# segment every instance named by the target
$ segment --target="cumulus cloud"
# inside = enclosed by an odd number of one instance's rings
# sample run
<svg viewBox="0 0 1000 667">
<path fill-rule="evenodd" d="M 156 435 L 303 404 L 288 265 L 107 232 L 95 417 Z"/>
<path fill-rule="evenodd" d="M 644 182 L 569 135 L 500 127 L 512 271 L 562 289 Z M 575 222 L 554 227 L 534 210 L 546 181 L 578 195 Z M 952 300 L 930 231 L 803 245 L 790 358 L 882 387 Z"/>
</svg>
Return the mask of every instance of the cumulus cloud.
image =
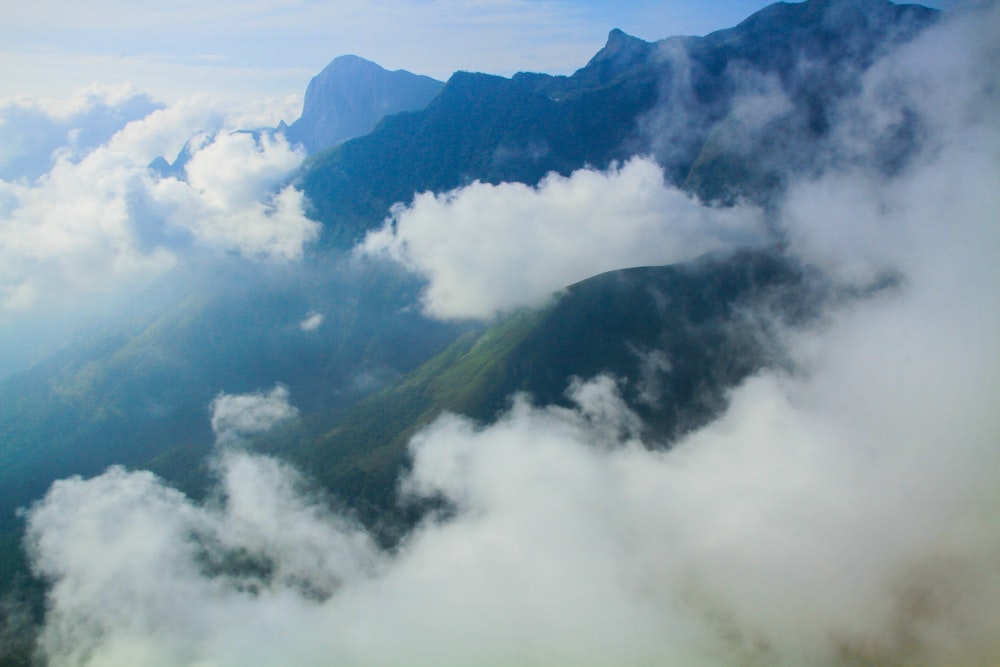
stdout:
<svg viewBox="0 0 1000 667">
<path fill-rule="evenodd" d="M 551 174 L 536 187 L 512 183 L 493 185 L 479 182 L 445 194 L 419 193 L 409 206 L 397 206 L 383 229 L 370 233 L 357 250 L 364 255 L 390 257 L 426 277 L 429 283 L 424 293 L 424 311 L 438 318 L 486 318 L 514 308 L 542 303 L 554 290 L 604 271 L 631 266 L 667 264 L 764 239 L 761 211 L 747 207 L 707 208 L 676 188 L 665 185 L 663 171 L 650 159 L 635 158 L 606 172 L 582 169 L 567 177 Z"/>
<path fill-rule="evenodd" d="M 68 479 L 56 485 L 34 515 L 32 541 L 35 566 L 46 575 L 60 580 L 52 592 L 55 605 L 41 642 L 54 664 L 149 665 L 210 664 L 305 664 L 295 660 L 309 644 L 302 631 L 314 626 L 318 600 L 337 587 L 339 579 L 357 579 L 373 552 L 365 536 L 296 491 L 295 475 L 275 460 L 228 453 L 219 464 L 222 488 L 218 506 L 197 506 L 147 473 L 130 473 L 115 467 L 95 480 Z M 288 639 L 270 649 L 265 642 L 243 641 L 255 635 L 260 637 L 280 626 Z M 78 559 L 69 564 L 58 554 L 66 548 L 78 548 Z"/>
<path fill-rule="evenodd" d="M 994 103 L 993 69 L 978 67 L 996 40 L 975 40 L 982 24 L 998 25 L 995 5 L 963 22 L 943 26 L 891 67 L 900 73 L 915 55 L 946 42 L 969 66 L 926 70 L 924 81 L 968 76 L 956 121 L 934 132 L 919 160 L 893 177 L 851 170 L 793 187 L 780 217 L 795 257 L 826 269 L 832 280 L 851 285 L 886 267 L 903 277 L 893 288 L 832 308 L 814 326 L 784 336 L 794 372 L 763 371 L 733 390 L 726 414 L 663 451 L 641 441 L 638 418 L 623 404 L 617 379 L 602 376 L 570 386 L 571 407 L 536 406 L 523 396 L 491 425 L 445 415 L 412 440 L 413 467 L 401 486 L 411 497 L 443 497 L 450 511 L 427 517 L 393 553 L 380 552 L 356 525 L 325 510 L 291 469 L 268 457 L 222 449 L 217 496 L 199 505 L 145 473 L 113 469 L 98 478 L 59 481 L 28 516 L 33 566 L 52 583 L 42 650 L 54 664 L 381 665 L 555 664 L 812 665 L 993 665 L 1000 662 L 1000 525 L 997 521 L 1000 420 L 1000 302 L 983 296 L 1000 278 L 994 185 L 1000 175 L 1000 140 Z M 288 410 L 287 397 L 276 390 L 247 400 L 248 429 L 273 422 L 271 402 Z M 651 365 L 668 363 L 641 349 Z"/>
<path fill-rule="evenodd" d="M 289 403 L 289 392 L 287 387 L 279 384 L 268 392 L 259 392 L 248 394 L 232 394 L 220 393 L 212 402 L 210 407 L 212 430 L 219 441 L 229 441 L 266 432 L 278 424 L 296 417 L 299 412 Z"/>
<path fill-rule="evenodd" d="M 233 131 L 226 117 L 208 98 L 186 100 L 166 108 L 151 107 L 144 94 L 128 94 L 115 106 L 112 98 L 72 105 L 67 112 L 39 106 L 31 113 L 54 124 L 82 125 L 60 144 L 45 172 L 36 178 L 0 179 L 0 316 L 89 294 L 105 294 L 121 287 L 133 287 L 172 268 L 189 248 L 229 252 L 257 258 L 286 260 L 300 258 L 304 245 L 317 237 L 320 225 L 304 217 L 302 192 L 282 184 L 304 157 L 280 138 Z M 173 156 L 196 130 L 201 130 L 183 180 L 159 177 L 146 167 L 157 155 Z M 22 125 L 6 123 L 18 136 Z"/>
<path fill-rule="evenodd" d="M 274 192 L 303 159 L 304 153 L 289 146 L 285 138 L 264 133 L 260 138 L 245 132 L 228 132 L 205 139 L 185 166 L 186 179 L 168 178 L 158 180 L 150 190 L 151 203 L 171 224 L 186 230 L 198 241 L 208 246 L 234 250 L 245 256 L 291 260 L 301 257 L 304 245 L 318 237 L 320 225 L 304 216 L 304 194 L 289 184 Z"/>
</svg>

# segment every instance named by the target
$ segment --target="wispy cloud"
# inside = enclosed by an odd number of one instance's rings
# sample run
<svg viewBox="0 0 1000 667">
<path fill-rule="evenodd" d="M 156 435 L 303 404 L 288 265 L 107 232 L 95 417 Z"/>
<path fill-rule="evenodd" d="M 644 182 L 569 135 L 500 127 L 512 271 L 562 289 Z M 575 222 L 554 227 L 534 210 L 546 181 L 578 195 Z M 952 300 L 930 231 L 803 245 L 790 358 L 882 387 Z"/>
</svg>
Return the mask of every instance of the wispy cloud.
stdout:
<svg viewBox="0 0 1000 667">
<path fill-rule="evenodd" d="M 23 179 L 34 179 L 48 172 L 59 158 L 79 159 L 106 142 L 126 124 L 142 118 L 163 107 L 142 92 L 128 85 L 111 88 L 93 87 L 77 91 L 72 98 L 65 100 L 34 100 L 30 99 L 8 100 L 0 105 L 0 179 L 8 181 Z"/>
<path fill-rule="evenodd" d="M 299 412 L 289 403 L 289 392 L 286 386 L 277 385 L 271 391 L 248 394 L 231 394 L 221 393 L 211 402 L 211 426 L 217 440 L 223 443 L 241 439 L 268 431 L 275 426 L 296 417 Z"/>
<path fill-rule="evenodd" d="M 299 324 L 300 328 L 304 331 L 314 331 L 322 325 L 325 319 L 323 314 L 315 311 L 311 311 L 306 316 Z"/>
</svg>

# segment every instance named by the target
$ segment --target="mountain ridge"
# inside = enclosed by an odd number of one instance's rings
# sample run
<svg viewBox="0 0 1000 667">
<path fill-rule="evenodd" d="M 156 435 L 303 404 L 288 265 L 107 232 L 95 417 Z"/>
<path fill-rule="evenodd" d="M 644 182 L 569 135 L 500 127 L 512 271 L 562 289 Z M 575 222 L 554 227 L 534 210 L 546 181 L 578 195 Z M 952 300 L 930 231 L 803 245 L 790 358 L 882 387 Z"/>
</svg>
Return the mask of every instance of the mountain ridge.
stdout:
<svg viewBox="0 0 1000 667">
<path fill-rule="evenodd" d="M 735 101 L 762 82 L 773 81 L 793 107 L 775 120 L 789 124 L 815 145 L 808 161 L 823 151 L 828 118 L 836 101 L 881 52 L 907 40 L 936 21 L 941 12 L 918 5 L 896 5 L 885 0 L 812 0 L 804 3 L 771 5 L 732 28 L 697 37 L 673 37 L 650 43 L 612 29 L 607 43 L 586 65 L 568 77 L 524 72 L 509 78 L 469 72 L 456 72 L 427 108 L 386 118 L 373 132 L 313 157 L 295 180 L 314 204 L 311 215 L 325 226 L 321 244 L 346 249 L 382 223 L 393 203 L 407 203 L 415 192 L 445 192 L 477 180 L 488 183 L 519 182 L 534 186 L 551 171 L 565 176 L 583 167 L 602 168 L 637 154 L 652 154 L 664 169 L 668 183 L 689 185 L 691 193 L 706 201 L 748 198 L 752 189 L 737 181 L 721 187 L 703 174 L 709 162 L 701 160 L 702 176 L 688 179 L 713 131 L 732 114 Z M 800 59 L 812 62 L 808 73 L 797 70 Z M 764 204 L 771 191 L 749 198 Z M 711 164 L 726 168 L 717 157 Z M 843 44 L 833 37 L 844 33 Z"/>
</svg>

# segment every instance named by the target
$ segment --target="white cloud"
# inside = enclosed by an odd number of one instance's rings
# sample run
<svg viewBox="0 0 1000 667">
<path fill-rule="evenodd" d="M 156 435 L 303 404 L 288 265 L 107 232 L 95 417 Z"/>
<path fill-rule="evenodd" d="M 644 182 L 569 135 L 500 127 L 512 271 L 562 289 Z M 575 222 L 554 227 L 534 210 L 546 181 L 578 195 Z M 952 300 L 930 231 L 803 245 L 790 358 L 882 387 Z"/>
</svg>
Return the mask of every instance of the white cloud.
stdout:
<svg viewBox="0 0 1000 667">
<path fill-rule="evenodd" d="M 136 246 L 128 204 L 129 198 L 146 187 L 147 177 L 121 156 L 98 150 L 77 164 L 63 159 L 35 186 L 0 182 L 0 190 L 9 201 L 0 225 L 0 253 L 3 267 L 0 271 L 0 309 L 7 310 L 28 309 L 43 301 L 57 302 L 67 293 L 82 293 L 107 291 L 120 284 L 128 284 L 162 272 L 174 264 L 174 256 L 164 248 L 142 253 Z"/>
<path fill-rule="evenodd" d="M 79 664 L 347 664 L 422 665 L 519 664 L 847 665 L 851 664 L 992 665 L 1000 658 L 995 622 L 1000 616 L 1000 526 L 996 521 L 999 417 L 994 405 L 1000 382 L 1000 303 L 982 297 L 984 287 L 997 283 L 997 236 L 990 184 L 999 171 L 996 135 L 989 141 L 959 143 L 875 193 L 859 180 L 835 177 L 842 199 L 792 196 L 794 220 L 810 213 L 860 229 L 889 225 L 894 234 L 871 242 L 872 256 L 906 274 L 905 283 L 866 300 L 836 307 L 812 330 L 789 332 L 787 342 L 797 373 L 763 372 L 734 390 L 727 413 L 666 451 L 649 451 L 638 438 L 638 420 L 623 404 L 616 381 L 605 376 L 570 388 L 575 408 L 534 407 L 522 399 L 490 426 L 447 415 L 420 433 L 411 444 L 415 463 L 403 486 L 412 496 L 443 495 L 454 512 L 428 518 L 392 554 L 378 551 L 364 532 L 310 498 L 297 474 L 273 459 L 229 451 L 219 455 L 220 489 L 213 500 L 198 506 L 148 475 L 114 469 L 96 479 L 59 482 L 29 516 L 33 563 L 53 584 L 43 647 L 55 662 L 77 659 Z M 233 432 L 248 433 L 273 423 L 290 408 L 281 389 L 240 399 L 216 415 L 232 414 Z M 946 229 L 936 223 L 944 207 L 950 213 Z"/>
<path fill-rule="evenodd" d="M 737 390 L 727 416 L 666 452 L 649 452 L 635 438 L 634 421 L 608 378 L 576 387 L 577 408 L 535 408 L 522 401 L 496 423 L 485 428 L 458 417 L 444 417 L 415 439 L 411 494 L 444 494 L 458 513 L 423 524 L 393 557 L 374 551 L 368 538 L 349 523 L 331 516 L 297 490 L 296 475 L 271 459 L 230 453 L 221 465 L 223 500 L 198 507 L 146 474 L 113 470 L 94 480 L 60 482 L 30 517 L 35 566 L 56 581 L 43 645 L 53 658 L 92 653 L 80 664 L 327 664 L 330 660 L 393 665 L 526 664 L 712 664 L 841 665 L 862 657 L 881 664 L 918 659 L 925 665 L 988 664 L 1000 655 L 992 625 L 997 613 L 1000 532 L 992 518 L 998 497 L 991 471 L 996 469 L 995 365 L 981 373 L 986 384 L 967 384 L 967 372 L 989 350 L 962 348 L 939 363 L 906 372 L 913 354 L 925 357 L 966 330 L 962 321 L 900 344 L 886 333 L 927 314 L 921 304 L 889 300 L 840 320 L 835 331 L 809 335 L 808 346 L 830 346 L 831 358 L 807 380 L 764 374 Z M 255 563 L 272 574 L 212 570 L 229 555 Z M 901 375 L 909 392 L 888 393 L 871 380 Z"/>
<path fill-rule="evenodd" d="M 289 402 L 289 392 L 286 386 L 276 385 L 271 391 L 246 394 L 230 394 L 220 393 L 212 402 L 210 407 L 212 428 L 217 440 L 227 442 L 265 432 L 282 422 L 295 418 L 299 412 Z"/>
<path fill-rule="evenodd" d="M 233 119 L 211 97 L 191 98 L 162 109 L 152 105 L 146 96 L 130 89 L 106 92 L 83 91 L 77 100 L 63 104 L 21 102 L 7 108 L 60 128 L 77 128 L 62 137 L 43 173 L 23 172 L 28 178 L 0 180 L 0 317 L 42 305 L 59 307 L 89 295 L 106 295 L 122 289 L 133 289 L 173 267 L 191 245 L 266 259 L 296 259 L 318 234 L 320 225 L 304 217 L 302 193 L 282 184 L 304 157 L 283 140 L 232 131 Z M 197 130 L 203 139 L 187 165 L 187 181 L 158 177 L 146 167 L 157 155 L 172 158 Z M 24 130 L 24 123 L 8 122 L 4 141 Z M 266 106 L 241 112 L 242 120 L 269 114 Z M 45 139 L 55 141 L 57 132 Z"/>
<path fill-rule="evenodd" d="M 323 314 L 315 311 L 310 311 L 306 316 L 299 324 L 300 328 L 304 331 L 314 331 L 321 326 L 325 319 Z"/>
<path fill-rule="evenodd" d="M 301 257 L 303 246 L 318 237 L 319 224 L 306 218 L 303 209 L 304 201 L 302 193 L 291 186 L 279 187 L 302 161 L 305 154 L 290 147 L 283 138 L 264 133 L 258 138 L 247 132 L 222 131 L 217 133 L 200 135 L 192 144 L 195 150 L 185 167 L 186 179 L 169 178 L 157 179 L 150 185 L 148 197 L 154 211 L 163 217 L 168 225 L 188 232 L 204 246 L 233 250 L 247 256 L 282 259 L 296 259 Z"/>
<path fill-rule="evenodd" d="M 304 158 L 304 153 L 290 147 L 283 137 L 264 134 L 259 140 L 249 133 L 231 132 L 209 136 L 185 166 L 186 181 L 171 178 L 159 179 L 151 188 L 151 198 L 171 225 L 188 231 L 205 246 L 234 250 L 245 256 L 290 260 L 301 258 L 304 246 L 318 237 L 321 226 L 304 215 L 304 195 L 292 186 L 285 186 L 271 195 Z"/>
<path fill-rule="evenodd" d="M 227 453 L 218 463 L 224 486 L 217 506 L 200 508 L 147 473 L 129 473 L 118 467 L 93 480 L 71 479 L 58 483 L 33 515 L 32 544 L 36 567 L 59 580 L 52 597 L 54 606 L 42 644 L 55 664 L 146 665 L 210 664 L 268 665 L 297 660 L 307 645 L 302 630 L 315 625 L 318 605 L 312 598 L 330 593 L 341 579 L 356 579 L 368 566 L 374 552 L 366 536 L 297 492 L 295 475 L 272 459 Z M 249 572 L 213 577 L 208 574 L 242 562 Z M 273 645 L 253 640 L 281 627 L 283 640 Z M 72 563 L 59 555 L 67 548 L 78 549 Z M 266 569 L 267 579 L 252 575 Z"/>
<path fill-rule="evenodd" d="M 163 106 L 130 84 L 113 87 L 94 86 L 76 91 L 69 100 L 34 100 L 26 98 L 0 101 L 0 178 L 8 181 L 20 179 L 34 179 L 49 171 L 60 158 L 76 161 L 108 140 L 129 122 L 142 119 Z"/>
<path fill-rule="evenodd" d="M 662 171 L 652 160 L 636 158 L 605 173 L 583 168 L 568 177 L 550 175 L 536 187 L 508 183 L 497 185 L 478 183 L 442 195 L 418 194 L 410 206 L 395 208 L 392 217 L 381 230 L 369 234 L 357 251 L 363 254 L 389 257 L 417 271 L 430 281 L 424 295 L 425 313 L 440 318 L 486 318 L 521 306 L 541 304 L 555 290 L 601 272 L 630 266 L 667 264 L 765 239 L 760 211 L 749 207 L 707 208 L 675 188 L 665 185 Z"/>
</svg>

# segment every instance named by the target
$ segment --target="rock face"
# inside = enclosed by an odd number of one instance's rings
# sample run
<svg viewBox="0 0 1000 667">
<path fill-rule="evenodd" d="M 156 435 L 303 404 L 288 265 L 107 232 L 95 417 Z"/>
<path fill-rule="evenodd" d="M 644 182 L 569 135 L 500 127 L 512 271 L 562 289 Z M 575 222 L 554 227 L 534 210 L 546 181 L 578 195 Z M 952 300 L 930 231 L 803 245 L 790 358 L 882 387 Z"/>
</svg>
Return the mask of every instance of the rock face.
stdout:
<svg viewBox="0 0 1000 667">
<path fill-rule="evenodd" d="M 368 134 L 383 117 L 391 114 L 422 109 L 440 90 L 444 84 L 435 79 L 401 70 L 389 71 L 375 63 L 354 55 L 344 55 L 335 59 L 309 83 L 305 96 L 302 116 L 287 128 L 286 135 L 291 142 L 302 144 L 310 154 L 336 145 L 348 139 Z"/>
</svg>

